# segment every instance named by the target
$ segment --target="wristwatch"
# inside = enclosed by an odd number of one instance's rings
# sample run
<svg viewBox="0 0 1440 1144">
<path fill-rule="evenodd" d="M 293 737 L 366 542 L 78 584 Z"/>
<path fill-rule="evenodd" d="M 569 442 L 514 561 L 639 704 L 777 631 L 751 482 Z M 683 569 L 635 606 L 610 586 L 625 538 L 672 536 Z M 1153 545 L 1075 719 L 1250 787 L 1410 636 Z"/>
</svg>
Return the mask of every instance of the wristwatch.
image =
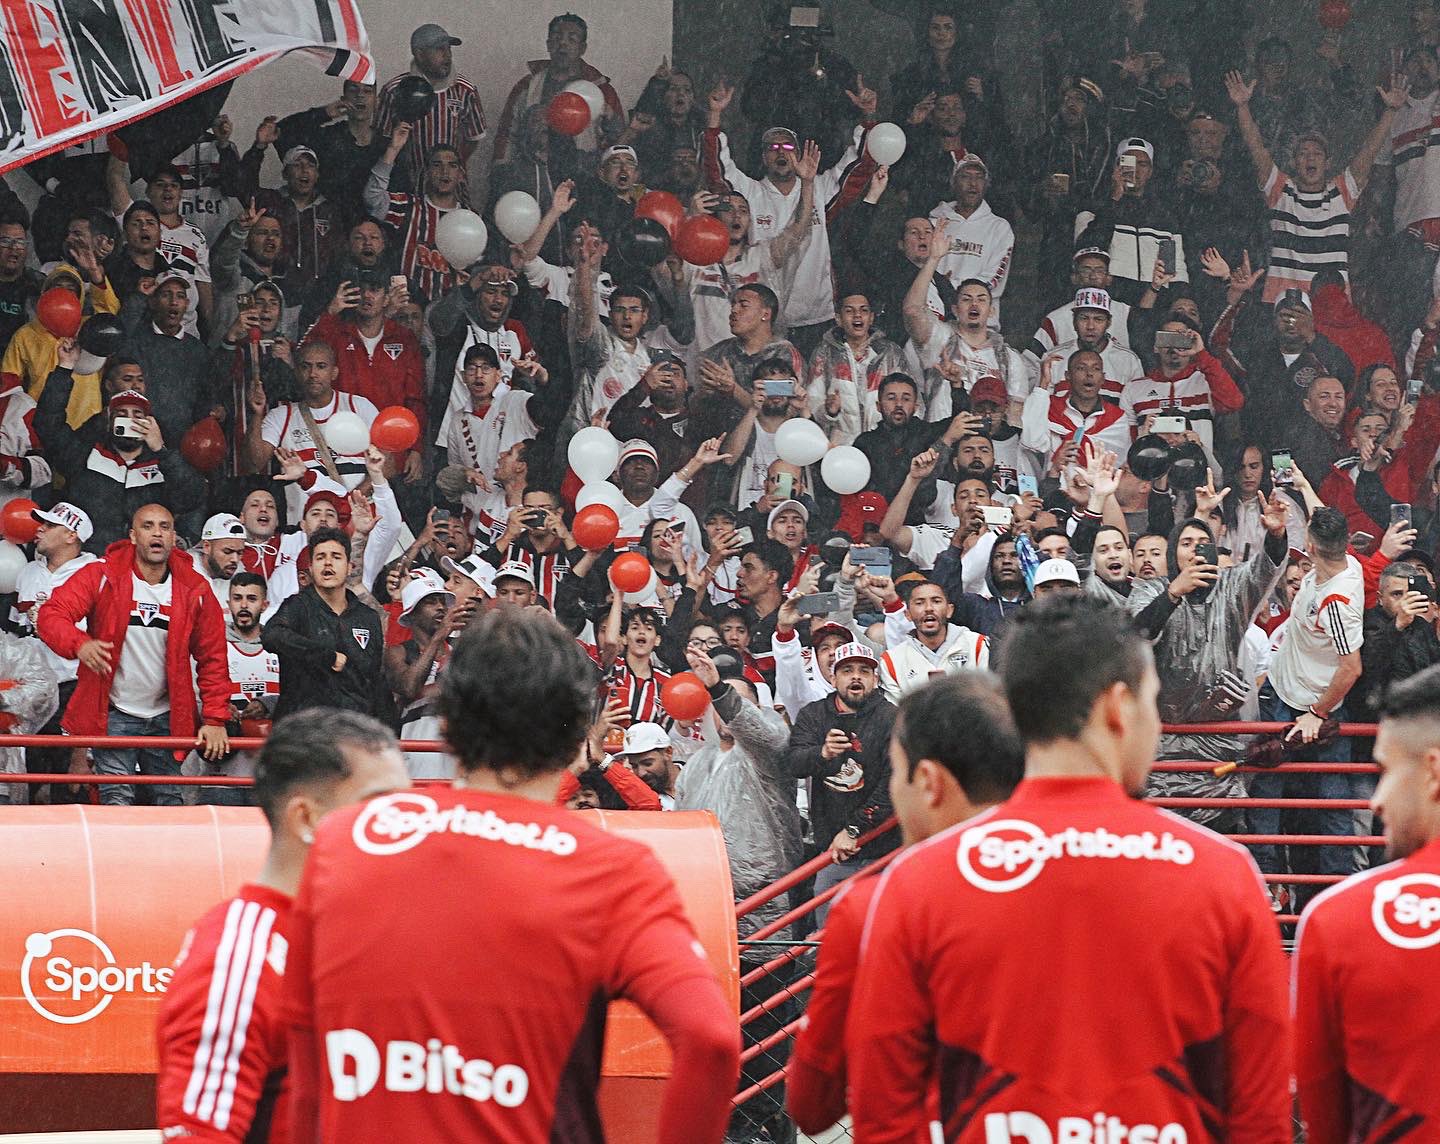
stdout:
<svg viewBox="0 0 1440 1144">
<path fill-rule="evenodd" d="M 846 825 L 844 828 L 845 833 L 852 838 L 857 838 L 861 835 L 861 830 L 859 827 L 852 825 Z"/>
</svg>

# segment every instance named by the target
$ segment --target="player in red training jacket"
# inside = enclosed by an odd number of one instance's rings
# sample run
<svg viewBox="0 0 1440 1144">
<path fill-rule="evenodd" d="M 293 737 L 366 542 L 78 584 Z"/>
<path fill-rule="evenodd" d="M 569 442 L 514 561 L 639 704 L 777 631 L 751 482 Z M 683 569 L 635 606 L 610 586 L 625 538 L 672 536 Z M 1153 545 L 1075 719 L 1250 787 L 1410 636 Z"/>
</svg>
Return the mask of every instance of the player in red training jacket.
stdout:
<svg viewBox="0 0 1440 1144">
<path fill-rule="evenodd" d="M 332 816 L 319 831 L 292 914 L 285 1012 L 291 1026 L 292 1119 L 297 1142 L 504 1141 L 509 1144 L 581 1143 L 603 1139 L 597 1097 L 608 1001 L 627 997 L 656 1023 L 673 1049 L 673 1078 L 663 1093 L 660 1144 L 710 1144 L 723 1138 L 739 1065 L 738 1021 L 703 953 L 670 878 L 648 847 L 607 833 L 553 802 L 566 767 L 582 747 L 594 692 L 593 669 L 570 635 L 547 612 L 507 607 L 484 614 L 455 644 L 437 701 L 459 769 L 454 789 L 397 794 Z"/>
<path fill-rule="evenodd" d="M 1060 597 L 1023 608 L 1010 621 L 1000 659 L 1005 692 L 1027 752 L 1025 778 L 1006 803 L 904 852 L 883 875 L 867 920 L 848 1032 L 856 1144 L 938 1139 L 996 1144 L 1175 1144 L 1221 1139 L 1230 1144 L 1277 1144 L 1290 1139 L 1289 1047 L 1284 958 L 1258 871 L 1244 848 L 1139 800 L 1158 741 L 1158 680 L 1148 645 L 1123 610 L 1090 597 Z M 939 1133 L 926 1136 L 931 1084 L 938 1088 Z"/>
<path fill-rule="evenodd" d="M 1440 667 L 1432 667 L 1388 689 L 1373 754 L 1382 771 L 1370 808 L 1383 818 L 1388 855 L 1399 860 L 1347 879 L 1314 899 L 1301 918 L 1293 967 L 1297 1086 L 1309 1144 L 1407 1144 L 1440 1139 L 1440 1007 L 1428 1003 L 1440 984 Z"/>
<path fill-rule="evenodd" d="M 942 676 L 903 697 L 890 742 L 890 794 L 905 845 L 914 844 L 971 817 L 1008 797 L 1021 777 L 1025 756 L 1005 699 L 993 675 L 967 672 Z M 837 898 L 827 916 L 808 1008 L 787 1072 L 787 1110 L 801 1132 L 818 1135 L 846 1114 L 846 1027 L 863 926 L 882 868 L 857 874 Z"/>
<path fill-rule="evenodd" d="M 157 1124 L 166 1140 L 281 1144 L 290 1140 L 283 1090 L 287 1056 L 287 1030 L 280 1019 L 291 904 L 318 821 L 333 809 L 407 786 L 409 779 L 394 734 L 372 718 L 346 711 L 315 709 L 279 722 L 265 743 L 255 769 L 255 794 L 273 833 L 269 852 L 258 878 L 202 917 L 185 937 L 158 1021 Z"/>
</svg>

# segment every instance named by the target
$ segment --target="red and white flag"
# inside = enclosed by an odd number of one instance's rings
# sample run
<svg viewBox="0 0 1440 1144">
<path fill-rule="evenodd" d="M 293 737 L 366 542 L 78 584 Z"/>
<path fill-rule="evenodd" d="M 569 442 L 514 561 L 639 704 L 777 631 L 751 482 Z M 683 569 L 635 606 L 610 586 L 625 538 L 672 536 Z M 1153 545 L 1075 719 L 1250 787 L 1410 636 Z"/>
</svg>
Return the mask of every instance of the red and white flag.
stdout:
<svg viewBox="0 0 1440 1144">
<path fill-rule="evenodd" d="M 0 0 L 0 173 L 134 121 L 296 50 L 307 52 L 330 76 L 372 83 L 374 64 L 357 0 Z"/>
</svg>

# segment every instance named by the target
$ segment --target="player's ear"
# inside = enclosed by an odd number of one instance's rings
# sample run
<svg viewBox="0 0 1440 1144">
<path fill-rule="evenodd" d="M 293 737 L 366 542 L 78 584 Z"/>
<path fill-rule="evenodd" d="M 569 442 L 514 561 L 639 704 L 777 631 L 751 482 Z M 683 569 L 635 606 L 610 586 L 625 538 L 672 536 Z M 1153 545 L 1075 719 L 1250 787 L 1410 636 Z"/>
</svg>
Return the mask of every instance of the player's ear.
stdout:
<svg viewBox="0 0 1440 1144">
<path fill-rule="evenodd" d="M 949 792 L 949 787 L 954 781 L 949 772 L 935 760 L 926 758 L 919 761 L 915 768 L 915 777 L 923 789 L 925 806 L 929 809 L 935 809 L 945 801 Z"/>
<path fill-rule="evenodd" d="M 314 843 L 315 831 L 322 816 L 322 810 L 308 794 L 296 793 L 287 800 L 284 810 L 283 821 L 287 832 L 295 839 L 308 846 Z"/>
<path fill-rule="evenodd" d="M 1440 747 L 1430 747 L 1425 752 L 1422 763 L 1425 773 L 1424 780 L 1427 797 L 1433 803 L 1440 804 Z"/>
</svg>

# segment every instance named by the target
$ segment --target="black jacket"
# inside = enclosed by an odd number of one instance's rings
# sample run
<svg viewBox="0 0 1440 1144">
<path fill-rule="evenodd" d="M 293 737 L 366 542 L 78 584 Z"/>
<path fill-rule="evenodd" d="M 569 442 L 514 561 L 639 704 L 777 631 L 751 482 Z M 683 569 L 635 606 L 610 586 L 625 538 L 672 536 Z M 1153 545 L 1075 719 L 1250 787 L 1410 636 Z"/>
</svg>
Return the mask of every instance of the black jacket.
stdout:
<svg viewBox="0 0 1440 1144">
<path fill-rule="evenodd" d="M 384 635 L 378 614 L 347 589 L 345 613 L 338 616 L 311 586 L 286 600 L 261 632 L 264 649 L 279 656 L 280 697 L 274 713 L 276 719 L 307 708 L 329 706 L 370 714 L 390 727 L 395 725 L 394 705 L 383 675 Z M 345 655 L 345 664 L 339 672 L 332 670 L 337 652 Z"/>
<path fill-rule="evenodd" d="M 888 788 L 890 770 L 888 748 L 897 709 L 876 688 L 855 713 L 842 711 L 834 694 L 804 706 L 795 720 L 785 758 L 790 774 L 797 779 L 809 777 L 819 780 L 811 784 L 810 814 L 816 846 L 826 848 L 842 829 L 852 825 L 864 833 L 883 823 L 893 813 Z M 859 741 L 859 749 L 830 760 L 822 759 L 821 750 L 828 730 L 841 729 Z M 892 830 L 864 847 L 860 855 L 870 859 L 894 849 L 899 842 Z M 860 775 L 855 775 L 851 762 L 858 764 Z M 848 780 L 857 785 L 845 790 Z"/>
</svg>

